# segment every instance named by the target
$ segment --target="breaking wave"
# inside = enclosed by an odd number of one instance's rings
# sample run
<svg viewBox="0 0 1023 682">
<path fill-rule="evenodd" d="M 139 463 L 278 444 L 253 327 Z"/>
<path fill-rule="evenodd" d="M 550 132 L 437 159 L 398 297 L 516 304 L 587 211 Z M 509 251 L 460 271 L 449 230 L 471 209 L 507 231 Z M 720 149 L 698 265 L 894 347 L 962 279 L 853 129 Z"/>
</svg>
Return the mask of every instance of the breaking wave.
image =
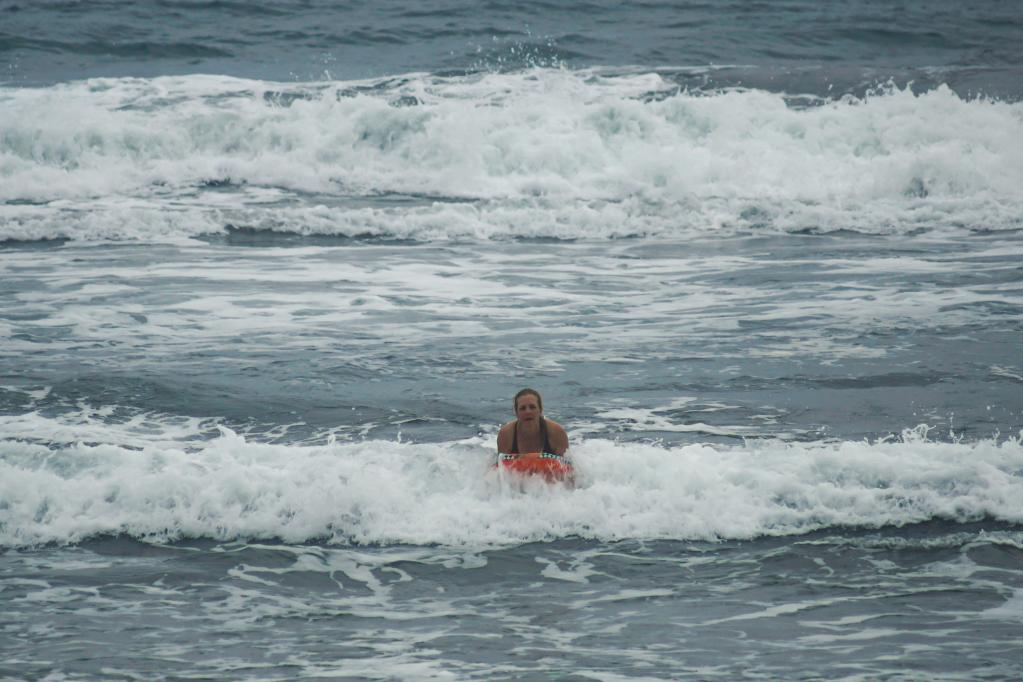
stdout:
<svg viewBox="0 0 1023 682">
<path fill-rule="evenodd" d="M 0 88 L 0 240 L 83 239 L 175 240 L 239 228 L 310 234 L 425 240 L 534 237 L 598 239 L 637 235 L 675 237 L 697 232 L 740 230 L 906 232 L 924 229 L 1017 229 L 1023 225 L 1023 103 L 963 98 L 944 86 L 921 93 L 892 86 L 860 98 L 823 99 L 736 88 L 692 92 L 658 73 L 607 73 L 593 70 L 535 69 L 514 73 L 443 77 L 420 73 L 371 81 L 286 84 L 215 76 L 99 79 L 35 88 Z"/>
</svg>

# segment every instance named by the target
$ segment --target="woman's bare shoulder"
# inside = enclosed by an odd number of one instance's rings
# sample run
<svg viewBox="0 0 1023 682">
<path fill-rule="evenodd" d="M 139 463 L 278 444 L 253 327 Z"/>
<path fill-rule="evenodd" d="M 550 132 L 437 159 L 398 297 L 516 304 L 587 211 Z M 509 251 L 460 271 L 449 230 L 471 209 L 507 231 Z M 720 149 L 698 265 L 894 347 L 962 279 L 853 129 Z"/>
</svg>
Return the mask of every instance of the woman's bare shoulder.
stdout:
<svg viewBox="0 0 1023 682">
<path fill-rule="evenodd" d="M 512 446 L 514 421 L 507 423 L 501 427 L 497 436 L 497 446 L 498 452 L 507 453 Z"/>
<path fill-rule="evenodd" d="M 552 429 L 562 432 L 560 433 L 565 433 L 564 427 L 557 422 L 548 418 L 544 418 L 547 425 L 548 429 Z"/>
</svg>

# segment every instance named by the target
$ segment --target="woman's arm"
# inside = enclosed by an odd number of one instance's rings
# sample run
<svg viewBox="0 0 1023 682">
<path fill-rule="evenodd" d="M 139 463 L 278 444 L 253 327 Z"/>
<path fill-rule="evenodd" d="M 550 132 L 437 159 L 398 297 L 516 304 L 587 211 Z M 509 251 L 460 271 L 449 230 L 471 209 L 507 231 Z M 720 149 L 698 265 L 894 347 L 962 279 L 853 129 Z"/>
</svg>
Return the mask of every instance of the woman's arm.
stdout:
<svg viewBox="0 0 1023 682">
<path fill-rule="evenodd" d="M 559 424 L 551 420 L 547 419 L 548 439 L 552 449 L 555 450 L 553 454 L 564 455 L 569 446 L 568 437 L 564 428 Z"/>
<path fill-rule="evenodd" d="M 498 453 L 507 454 L 512 447 L 513 437 L 514 421 L 508 423 L 501 427 L 497 437 L 497 447 Z"/>
</svg>

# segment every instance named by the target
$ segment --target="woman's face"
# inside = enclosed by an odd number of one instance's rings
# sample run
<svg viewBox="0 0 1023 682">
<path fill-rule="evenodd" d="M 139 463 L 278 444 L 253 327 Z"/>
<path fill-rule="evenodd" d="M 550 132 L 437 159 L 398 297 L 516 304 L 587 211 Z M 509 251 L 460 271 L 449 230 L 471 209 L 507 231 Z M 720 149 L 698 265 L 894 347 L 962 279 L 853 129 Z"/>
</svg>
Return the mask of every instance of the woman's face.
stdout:
<svg viewBox="0 0 1023 682">
<path fill-rule="evenodd" d="M 527 394 L 520 397 L 516 403 L 516 415 L 519 420 L 528 421 L 537 419 L 541 413 L 538 400 L 535 395 Z"/>
</svg>

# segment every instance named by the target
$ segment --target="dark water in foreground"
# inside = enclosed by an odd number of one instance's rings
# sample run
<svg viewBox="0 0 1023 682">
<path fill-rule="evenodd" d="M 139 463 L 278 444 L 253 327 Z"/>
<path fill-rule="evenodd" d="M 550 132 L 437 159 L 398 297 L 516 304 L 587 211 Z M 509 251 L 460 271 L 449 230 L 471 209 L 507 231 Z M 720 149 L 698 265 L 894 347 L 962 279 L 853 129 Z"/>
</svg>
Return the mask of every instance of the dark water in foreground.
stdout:
<svg viewBox="0 0 1023 682">
<path fill-rule="evenodd" d="M 676 541 L 597 543 L 568 539 L 483 552 L 400 546 L 354 549 L 299 545 L 194 542 L 153 546 L 125 539 L 92 540 L 74 549 L 8 553 L 3 568 L 6 604 L 2 626 L 11 633 L 2 670 L 7 676 L 39 678 L 54 674 L 93 677 L 300 679 L 313 677 L 389 679 L 604 679 L 608 676 L 651 679 L 871 679 L 880 678 L 1011 679 L 1019 668 L 1014 642 L 1023 603 L 1018 529 L 996 523 L 964 524 L 931 523 L 895 530 L 810 534 L 801 537 L 707 544 Z"/>
</svg>

